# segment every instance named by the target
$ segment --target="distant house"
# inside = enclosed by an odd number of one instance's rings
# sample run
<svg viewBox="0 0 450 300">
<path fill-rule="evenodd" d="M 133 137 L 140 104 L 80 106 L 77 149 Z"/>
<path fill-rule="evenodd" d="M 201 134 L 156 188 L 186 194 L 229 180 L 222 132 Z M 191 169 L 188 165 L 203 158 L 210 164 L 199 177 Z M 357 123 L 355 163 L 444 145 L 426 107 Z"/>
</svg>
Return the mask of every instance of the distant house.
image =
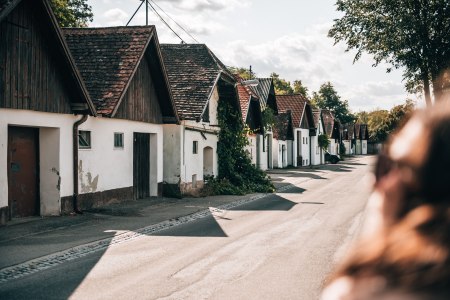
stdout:
<svg viewBox="0 0 450 300">
<path fill-rule="evenodd" d="M 312 158 L 312 152 L 311 137 L 316 135 L 314 120 L 311 106 L 308 100 L 298 93 L 294 95 L 277 95 L 276 99 L 279 113 L 291 111 L 292 116 L 292 120 L 294 131 L 294 140 L 288 142 L 288 165 L 299 166 L 306 166 L 310 165 Z"/>
<path fill-rule="evenodd" d="M 357 123 L 355 125 L 356 153 L 358 155 L 367 155 L 368 151 L 368 143 L 367 145 L 368 139 L 368 128 L 367 124 L 361 124 Z"/>
<path fill-rule="evenodd" d="M 70 53 L 60 29 L 47 1 L 43 0 L 16 0 L 14 1 L 0 1 L 0 223 L 4 224 L 8 219 L 38 215 L 45 216 L 61 214 L 62 199 L 71 199 L 76 191 L 76 155 L 77 127 L 82 117 L 75 115 L 96 116 L 96 111 Z"/>
<path fill-rule="evenodd" d="M 261 109 L 260 98 L 256 93 L 252 91 L 245 81 L 240 78 L 237 78 L 237 88 L 241 109 L 242 119 L 249 132 L 248 137 L 249 145 L 245 148 L 251 158 L 252 164 L 261 169 L 267 170 L 267 152 L 266 145 L 264 138 L 265 135 Z"/>
<path fill-rule="evenodd" d="M 321 114 L 324 126 L 324 131 L 327 135 L 330 140 L 330 144 L 328 148 L 328 152 L 332 154 L 337 155 L 339 154 L 340 130 L 340 124 L 338 120 L 336 120 L 332 112 L 328 110 L 324 109 L 322 111 L 321 109 Z"/>
<path fill-rule="evenodd" d="M 101 205 L 110 201 L 120 201 L 145 198 L 162 194 L 163 173 L 163 124 L 177 124 L 178 120 L 167 77 L 163 64 L 155 27 L 151 26 L 136 27 L 82 28 L 64 30 L 69 47 L 95 105 L 98 117 L 89 119 L 80 126 L 79 155 L 78 173 L 80 188 L 77 204 L 82 208 Z M 65 210 L 71 209 L 70 201 L 66 205 Z"/>
<path fill-rule="evenodd" d="M 292 148 L 292 142 L 294 139 L 294 130 L 292 121 L 292 117 L 291 110 L 287 112 L 279 113 L 275 118 L 275 123 L 273 129 L 273 144 L 272 148 L 273 154 L 273 168 L 284 168 L 288 166 L 288 153 L 289 155 L 288 147 L 291 146 Z"/>
<path fill-rule="evenodd" d="M 348 123 L 341 126 L 342 137 L 342 141 L 344 145 L 346 150 L 345 154 L 348 155 L 354 155 L 355 153 L 355 145 L 356 141 L 355 132 L 355 125 L 352 123 Z"/>
<path fill-rule="evenodd" d="M 258 96 L 260 100 L 261 110 L 263 115 L 270 116 L 268 115 L 276 116 L 278 113 L 278 108 L 277 104 L 274 84 L 272 78 L 256 78 L 257 85 L 250 84 L 249 86 L 252 91 Z M 264 170 L 273 168 L 272 144 L 273 138 L 273 132 L 271 126 L 266 126 L 263 138 L 263 146 L 260 152 L 260 168 Z"/>
<path fill-rule="evenodd" d="M 314 165 L 319 165 L 324 163 L 324 153 L 323 149 L 320 148 L 318 138 L 320 135 L 324 134 L 324 128 L 321 116 L 321 112 L 320 109 L 314 108 L 313 107 L 312 112 L 314 120 L 314 123 L 316 134 L 311 137 L 311 151 L 312 149 L 311 158 L 311 164 Z"/>
<path fill-rule="evenodd" d="M 218 120 L 218 106 L 220 101 L 229 101 L 239 114 L 239 101 L 235 87 L 236 81 L 234 77 L 205 44 L 162 44 L 161 48 L 171 87 L 177 111 L 181 121 L 181 125 L 164 125 L 164 173 L 165 191 L 169 194 L 178 196 L 198 193 L 203 186 L 206 176 L 218 176 L 218 161 L 217 152 L 218 134 L 220 130 Z"/>
</svg>

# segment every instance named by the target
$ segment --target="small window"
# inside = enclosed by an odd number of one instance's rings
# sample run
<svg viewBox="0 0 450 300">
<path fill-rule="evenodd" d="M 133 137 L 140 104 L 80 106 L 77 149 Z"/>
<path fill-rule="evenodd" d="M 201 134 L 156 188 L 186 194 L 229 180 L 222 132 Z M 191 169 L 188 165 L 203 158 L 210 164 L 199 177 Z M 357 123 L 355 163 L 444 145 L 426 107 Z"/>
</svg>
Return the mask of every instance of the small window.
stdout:
<svg viewBox="0 0 450 300">
<path fill-rule="evenodd" d="M 124 134 L 122 133 L 114 133 L 114 148 L 124 148 Z"/>
<path fill-rule="evenodd" d="M 80 129 L 79 133 L 79 137 L 78 142 L 80 150 L 81 149 L 91 149 L 91 132 L 89 131 L 81 131 Z"/>
<path fill-rule="evenodd" d="M 306 144 L 308 144 L 308 138 L 306 136 L 305 140 L 306 138 Z"/>
<path fill-rule="evenodd" d="M 197 154 L 198 152 L 198 141 L 193 141 L 193 154 Z"/>
</svg>

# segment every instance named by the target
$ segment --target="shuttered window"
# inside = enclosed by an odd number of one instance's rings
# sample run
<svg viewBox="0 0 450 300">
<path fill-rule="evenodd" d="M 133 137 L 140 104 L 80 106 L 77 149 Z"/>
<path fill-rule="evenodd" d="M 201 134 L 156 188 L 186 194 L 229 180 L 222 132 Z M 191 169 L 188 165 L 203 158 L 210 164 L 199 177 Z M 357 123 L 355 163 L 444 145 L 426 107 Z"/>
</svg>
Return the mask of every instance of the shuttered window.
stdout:
<svg viewBox="0 0 450 300">
<path fill-rule="evenodd" d="M 124 134 L 122 133 L 114 133 L 114 148 L 124 148 Z"/>
<path fill-rule="evenodd" d="M 81 131 L 80 129 L 79 134 L 79 140 L 78 138 L 79 148 L 82 149 L 91 149 L 91 132 L 89 131 Z"/>
</svg>

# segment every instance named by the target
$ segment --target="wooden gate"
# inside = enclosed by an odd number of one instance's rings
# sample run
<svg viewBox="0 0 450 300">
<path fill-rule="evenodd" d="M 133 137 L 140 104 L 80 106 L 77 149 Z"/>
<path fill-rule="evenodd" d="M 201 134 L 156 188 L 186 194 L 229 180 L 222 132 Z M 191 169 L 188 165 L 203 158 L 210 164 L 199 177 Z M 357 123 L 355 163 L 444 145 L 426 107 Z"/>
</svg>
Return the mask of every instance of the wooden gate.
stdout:
<svg viewBox="0 0 450 300">
<path fill-rule="evenodd" d="M 141 199 L 146 198 L 150 196 L 150 134 L 144 133 L 134 133 L 133 163 L 133 176 L 134 198 L 137 199 Z"/>
<path fill-rule="evenodd" d="M 19 127 L 8 127 L 8 204 L 10 208 L 10 217 L 23 217 L 39 215 L 40 204 L 39 201 L 39 129 L 35 128 Z"/>
</svg>

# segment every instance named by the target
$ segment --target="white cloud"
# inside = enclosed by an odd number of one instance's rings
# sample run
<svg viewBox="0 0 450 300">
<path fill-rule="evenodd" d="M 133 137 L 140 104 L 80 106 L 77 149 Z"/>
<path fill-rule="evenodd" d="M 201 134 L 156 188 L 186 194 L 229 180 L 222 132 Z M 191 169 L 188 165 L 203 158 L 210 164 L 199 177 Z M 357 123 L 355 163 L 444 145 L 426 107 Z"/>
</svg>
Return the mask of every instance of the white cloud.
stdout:
<svg viewBox="0 0 450 300">
<path fill-rule="evenodd" d="M 172 4 L 175 8 L 185 10 L 195 11 L 197 12 L 208 11 L 231 10 L 237 7 L 241 7 L 250 5 L 248 0 L 240 0 L 242 1 L 236 0 L 166 0 L 160 2 L 167 2 Z"/>
<path fill-rule="evenodd" d="M 123 25 L 127 22 L 128 14 L 121 9 L 117 8 L 112 8 L 114 9 L 110 9 L 103 13 L 102 18 L 103 16 L 104 23 L 108 26 L 118 26 Z"/>
</svg>

